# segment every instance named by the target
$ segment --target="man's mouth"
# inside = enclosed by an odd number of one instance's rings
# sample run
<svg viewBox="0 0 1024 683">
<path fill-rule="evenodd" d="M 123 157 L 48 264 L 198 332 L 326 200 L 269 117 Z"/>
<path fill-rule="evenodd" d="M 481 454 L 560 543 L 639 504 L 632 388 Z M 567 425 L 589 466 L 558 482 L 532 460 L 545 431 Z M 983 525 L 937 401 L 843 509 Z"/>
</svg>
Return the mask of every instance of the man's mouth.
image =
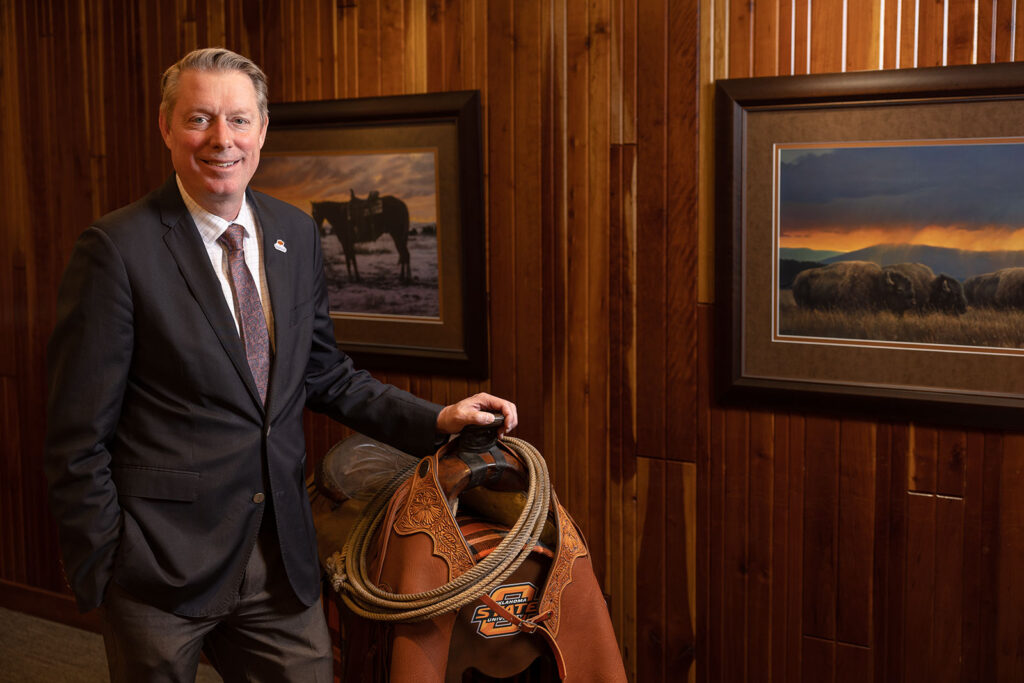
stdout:
<svg viewBox="0 0 1024 683">
<path fill-rule="evenodd" d="M 220 169 L 225 169 L 230 168 L 239 163 L 241 160 L 229 161 L 207 160 L 203 160 L 203 164 L 204 163 L 209 166 Z"/>
</svg>

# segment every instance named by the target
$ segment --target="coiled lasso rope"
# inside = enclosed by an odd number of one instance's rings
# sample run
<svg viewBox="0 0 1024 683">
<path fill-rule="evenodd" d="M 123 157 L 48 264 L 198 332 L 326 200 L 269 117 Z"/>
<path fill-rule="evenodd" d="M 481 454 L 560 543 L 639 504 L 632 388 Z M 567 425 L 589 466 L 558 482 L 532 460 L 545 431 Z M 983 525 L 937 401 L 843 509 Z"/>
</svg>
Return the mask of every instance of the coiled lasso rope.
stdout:
<svg viewBox="0 0 1024 683">
<path fill-rule="evenodd" d="M 536 545 L 546 521 L 551 498 L 551 486 L 545 460 L 530 443 L 506 436 L 501 442 L 522 458 L 528 470 L 529 482 L 526 503 L 518 520 L 498 546 L 479 563 L 447 584 L 426 592 L 406 594 L 392 593 L 381 589 L 367 578 L 367 556 L 371 540 L 384 517 L 391 497 L 418 466 L 413 465 L 396 475 L 371 501 L 361 515 L 341 551 L 327 560 L 333 588 L 340 593 L 343 601 L 355 614 L 372 620 L 390 622 L 412 622 L 428 620 L 455 611 L 489 593 L 504 582 L 526 559 Z"/>
</svg>

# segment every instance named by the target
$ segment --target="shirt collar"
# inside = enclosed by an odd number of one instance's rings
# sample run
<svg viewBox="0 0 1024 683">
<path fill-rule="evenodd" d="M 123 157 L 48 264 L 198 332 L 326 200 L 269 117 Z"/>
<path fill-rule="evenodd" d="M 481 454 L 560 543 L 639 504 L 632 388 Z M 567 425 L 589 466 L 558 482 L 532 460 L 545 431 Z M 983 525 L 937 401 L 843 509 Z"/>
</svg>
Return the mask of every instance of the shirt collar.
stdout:
<svg viewBox="0 0 1024 683">
<path fill-rule="evenodd" d="M 226 220 L 208 211 L 198 204 L 187 192 L 180 178 L 176 175 L 176 180 L 179 191 L 186 206 L 205 244 L 210 245 L 215 243 L 231 224 L 243 225 L 245 238 L 256 239 L 255 220 L 252 211 L 244 194 L 242 204 L 236 219 L 231 221 Z"/>
</svg>

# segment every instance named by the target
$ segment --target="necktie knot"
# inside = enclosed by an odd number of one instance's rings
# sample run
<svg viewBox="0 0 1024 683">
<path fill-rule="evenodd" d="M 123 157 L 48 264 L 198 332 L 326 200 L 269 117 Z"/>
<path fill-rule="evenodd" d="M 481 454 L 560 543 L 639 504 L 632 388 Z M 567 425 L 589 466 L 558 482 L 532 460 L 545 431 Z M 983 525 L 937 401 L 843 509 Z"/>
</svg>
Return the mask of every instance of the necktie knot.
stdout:
<svg viewBox="0 0 1024 683">
<path fill-rule="evenodd" d="M 244 233 L 244 228 L 240 224 L 232 223 L 222 235 L 218 238 L 218 242 L 226 249 L 230 252 L 242 250 L 243 237 Z"/>
</svg>

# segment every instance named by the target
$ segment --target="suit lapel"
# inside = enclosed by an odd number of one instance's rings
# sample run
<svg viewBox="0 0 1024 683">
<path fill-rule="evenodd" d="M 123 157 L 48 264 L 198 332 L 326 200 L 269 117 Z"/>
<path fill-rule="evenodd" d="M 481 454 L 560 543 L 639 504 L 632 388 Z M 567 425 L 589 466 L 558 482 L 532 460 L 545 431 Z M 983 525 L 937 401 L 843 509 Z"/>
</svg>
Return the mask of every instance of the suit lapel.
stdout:
<svg viewBox="0 0 1024 683">
<path fill-rule="evenodd" d="M 209 257 L 202 239 L 178 192 L 176 181 L 173 176 L 160 191 L 161 220 L 170 229 L 164 236 L 165 243 L 175 260 L 189 288 L 217 336 L 222 346 L 261 412 L 263 405 L 248 365 L 244 347 L 238 334 L 233 315 L 226 303 L 219 280 L 210 265 Z"/>
</svg>

